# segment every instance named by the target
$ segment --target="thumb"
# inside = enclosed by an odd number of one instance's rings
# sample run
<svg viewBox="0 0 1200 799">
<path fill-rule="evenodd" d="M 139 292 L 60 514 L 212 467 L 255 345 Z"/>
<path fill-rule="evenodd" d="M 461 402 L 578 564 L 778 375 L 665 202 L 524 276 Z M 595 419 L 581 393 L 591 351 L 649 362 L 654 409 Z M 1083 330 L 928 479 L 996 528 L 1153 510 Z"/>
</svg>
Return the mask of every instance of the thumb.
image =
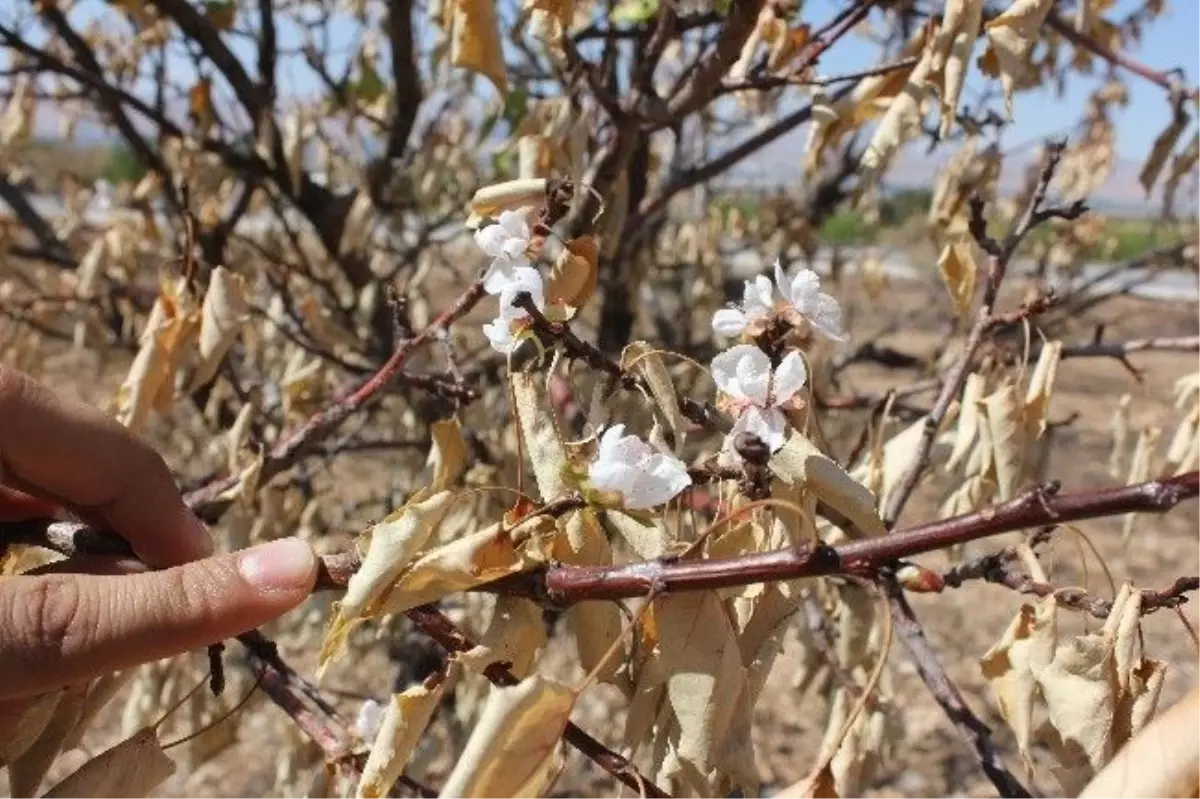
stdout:
<svg viewBox="0 0 1200 799">
<path fill-rule="evenodd" d="M 317 560 L 309 544 L 290 537 L 232 554 L 196 561 L 165 570 L 120 576 L 64 574 L 8 577 L 0 582 L 0 698 L 31 694 L 207 645 L 252 629 L 299 605 L 310 593 L 316 578 Z"/>
</svg>

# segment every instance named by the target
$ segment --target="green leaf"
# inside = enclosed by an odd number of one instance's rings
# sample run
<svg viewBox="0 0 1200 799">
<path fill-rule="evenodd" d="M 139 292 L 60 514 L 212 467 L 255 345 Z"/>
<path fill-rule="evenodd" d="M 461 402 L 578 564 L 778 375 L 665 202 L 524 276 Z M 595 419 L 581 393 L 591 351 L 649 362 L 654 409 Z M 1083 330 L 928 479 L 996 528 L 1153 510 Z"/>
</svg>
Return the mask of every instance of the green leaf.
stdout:
<svg viewBox="0 0 1200 799">
<path fill-rule="evenodd" d="M 349 96 L 367 103 L 371 103 L 380 98 L 387 90 L 386 86 L 373 65 L 364 59 L 360 63 L 360 73 L 358 78 L 347 85 L 347 92 Z"/>
<path fill-rule="evenodd" d="M 612 22 L 627 24 L 644 24 L 654 17 L 659 11 L 659 0 L 624 0 L 609 14 Z"/>
</svg>

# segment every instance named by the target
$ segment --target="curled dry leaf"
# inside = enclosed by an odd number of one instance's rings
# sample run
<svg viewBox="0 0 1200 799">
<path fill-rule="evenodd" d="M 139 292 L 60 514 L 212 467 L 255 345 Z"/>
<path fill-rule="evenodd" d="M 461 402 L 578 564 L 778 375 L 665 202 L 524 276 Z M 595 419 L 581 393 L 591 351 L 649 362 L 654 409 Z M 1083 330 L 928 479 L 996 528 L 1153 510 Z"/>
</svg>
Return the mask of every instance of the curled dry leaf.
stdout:
<svg viewBox="0 0 1200 799">
<path fill-rule="evenodd" d="M 30 797 L 35 796 L 50 767 L 61 752 L 63 743 L 76 727 L 81 717 L 86 699 L 87 684 L 69 686 L 61 694 L 41 732 L 24 750 L 21 754 L 8 763 L 9 786 L 12 797 Z"/>
<path fill-rule="evenodd" d="M 443 668 L 422 682 L 392 696 L 385 710 L 357 787 L 356 796 L 362 799 L 373 799 L 388 795 L 395 781 L 399 778 L 440 703 L 447 684 L 451 681 L 457 668 L 455 661 L 450 660 Z"/>
<path fill-rule="evenodd" d="M 933 60 L 930 70 L 941 78 L 934 83 L 939 87 L 941 113 L 939 136 L 945 139 L 951 131 L 962 90 L 970 65 L 971 56 L 982 22 L 984 0 L 947 0 L 944 8 L 941 28 L 933 45 Z"/>
<path fill-rule="evenodd" d="M 19 717 L 12 726 L 12 734 L 6 739 L 0 741 L 0 767 L 7 766 L 26 752 L 37 740 L 47 728 L 66 689 L 60 689 L 42 694 L 28 701 L 30 703 L 22 709 Z"/>
<path fill-rule="evenodd" d="M 598 272 L 598 248 L 594 238 L 590 236 L 581 236 L 566 242 L 549 274 L 546 291 L 546 304 L 562 308 L 565 319 L 571 319 L 589 300 L 597 288 Z"/>
<path fill-rule="evenodd" d="M 751 751 L 748 762 L 742 745 L 749 739 L 750 728 L 734 724 L 735 720 L 749 721 L 736 712 L 748 687 L 734 628 L 723 602 L 716 592 L 693 592 L 666 596 L 655 604 L 655 622 L 658 633 L 658 666 L 654 675 L 666 681 L 665 701 L 674 723 L 659 726 L 658 735 L 667 737 L 663 756 L 672 755 L 677 769 L 662 769 L 700 795 L 712 795 L 722 783 L 713 777 L 730 776 L 739 787 L 748 788 L 756 782 Z M 639 690 L 648 689 L 649 685 L 639 685 Z"/>
<path fill-rule="evenodd" d="M 490 185 L 477 190 L 470 201 L 470 218 L 467 223 L 467 228 L 474 228 L 485 218 L 497 218 L 502 211 L 539 206 L 546 200 L 548 184 L 547 178 L 523 178 Z"/>
<path fill-rule="evenodd" d="M 356 621 L 382 613 L 379 608 L 418 553 L 429 544 L 442 520 L 454 504 L 455 495 L 448 487 L 458 479 L 466 465 L 466 446 L 457 419 L 436 421 L 431 427 L 432 446 L 428 460 L 434 473 L 431 483 L 418 491 L 402 506 L 361 536 L 357 546 L 365 551 L 362 564 L 349 581 L 346 593 L 336 607 L 320 655 L 321 668 L 344 650 L 346 636 Z"/>
<path fill-rule="evenodd" d="M 202 306 L 198 346 L 199 360 L 192 375 L 188 392 L 193 391 L 210 380 L 216 372 L 222 359 L 242 328 L 248 316 L 248 306 L 245 299 L 245 277 L 231 272 L 222 265 L 213 270 Z"/>
<path fill-rule="evenodd" d="M 43 797 L 147 797 L 153 795 L 158 787 L 175 772 L 175 764 L 164 752 L 153 728 L 145 728 L 88 761 L 76 771 L 46 792 Z"/>
<path fill-rule="evenodd" d="M 144 427 L 153 411 L 161 411 L 170 406 L 174 398 L 174 375 L 177 367 L 186 354 L 199 326 L 196 311 L 188 309 L 181 285 L 163 287 L 140 338 L 140 348 L 117 394 L 118 417 L 123 424 L 136 432 Z"/>
<path fill-rule="evenodd" d="M 498 22 L 493 0 L 449 0 L 449 23 L 447 31 L 451 39 L 450 56 L 452 65 L 481 73 L 491 81 L 502 96 L 507 93 L 507 78 Z"/>
<path fill-rule="evenodd" d="M 823 453 L 801 433 L 795 431 L 782 448 L 772 456 L 769 464 L 772 471 L 785 483 L 805 490 L 843 515 L 861 532 L 870 536 L 881 535 L 886 532 L 882 521 L 876 511 L 876 499 L 870 491 L 856 481 L 835 462 Z"/>
<path fill-rule="evenodd" d="M 995 471 L 999 496 L 1003 502 L 1013 498 L 1023 479 L 1024 444 L 1023 429 L 1023 407 L 1017 393 L 1016 385 L 1007 382 L 982 401 L 985 407 L 992 450 L 992 464 Z"/>
<path fill-rule="evenodd" d="M 674 437 L 674 447 L 676 454 L 680 451 L 686 438 L 687 423 L 682 413 L 673 381 L 661 357 L 650 343 L 643 341 L 636 341 L 628 345 L 622 352 L 621 367 L 643 376 L 655 401 L 671 430 Z"/>
<path fill-rule="evenodd" d="M 476 646 L 457 657 L 459 662 L 480 674 L 493 663 L 504 662 L 509 664 L 509 670 L 520 679 L 528 676 L 532 670 L 536 656 L 546 642 L 546 626 L 540 606 L 526 599 L 510 596 L 501 596 L 496 599 L 488 627 Z"/>
<path fill-rule="evenodd" d="M 895 96 L 877 127 L 860 161 L 860 179 L 863 186 L 873 186 L 877 180 L 887 169 L 902 145 L 920 129 L 922 106 L 928 96 L 929 90 L 928 84 L 934 53 L 933 48 L 927 48 L 909 76 L 902 90 Z"/>
<path fill-rule="evenodd" d="M 518 372 L 510 376 L 515 406 L 515 412 L 527 454 L 532 464 L 535 478 L 543 502 L 549 502 L 565 494 L 567 490 L 564 475 L 567 460 L 555 413 L 544 384 L 545 378 L 535 373 Z"/>
<path fill-rule="evenodd" d="M 992 690 L 1001 715 L 1014 733 L 1020 754 L 1028 765 L 1032 766 L 1030 751 L 1034 730 L 1034 708 L 1039 697 L 1037 680 L 1040 673 L 1053 659 L 1056 640 L 1056 601 L 1052 595 L 1033 606 L 1024 603 L 1001 638 L 980 660 L 981 669 Z"/>
<path fill-rule="evenodd" d="M 1132 400 L 1132 394 L 1123 394 L 1118 402 L 1110 424 L 1112 436 L 1112 447 L 1108 463 L 1108 473 L 1114 478 L 1119 479 L 1125 474 L 1127 453 L 1129 448 L 1130 420 L 1129 410 Z"/>
<path fill-rule="evenodd" d="M 994 67 L 988 74 L 999 74 L 1004 92 L 1006 112 L 1011 119 L 1012 113 L 1012 97 L 1016 87 L 1023 82 L 1026 72 L 1032 68 L 1028 58 L 1039 29 L 1055 0 L 1015 0 L 1005 11 L 984 25 L 990 44 L 991 59 L 985 57 L 981 64 L 985 72 Z"/>
<path fill-rule="evenodd" d="M 457 763 L 442 788 L 441 797 L 486 797 L 490 796 L 533 797 L 542 795 L 556 769 L 561 747 L 560 740 L 575 701 L 575 694 L 565 686 L 534 674 L 512 687 L 495 687 Z"/>
<path fill-rule="evenodd" d="M 1156 426 L 1147 426 L 1140 431 L 1131 459 L 1126 485 L 1149 480 L 1156 471 L 1154 467 L 1155 454 L 1162 430 Z M 1141 514 L 1129 513 L 1124 516 L 1121 545 L 1125 546 L 1131 539 L 1135 532 Z"/>
<path fill-rule="evenodd" d="M 1169 124 L 1156 138 L 1141 170 L 1138 179 L 1148 197 L 1156 183 L 1168 156 L 1190 122 L 1190 118 L 1180 109 L 1173 116 Z"/>
<path fill-rule="evenodd" d="M 937 265 L 953 304 L 955 314 L 960 317 L 965 316 L 970 310 L 975 294 L 978 271 L 978 266 L 975 260 L 970 241 L 963 238 L 947 244 L 943 249 Z"/>
<path fill-rule="evenodd" d="M 596 678 L 601 681 L 612 681 L 621 659 L 614 658 L 601 662 L 621 634 L 621 621 L 620 610 L 616 604 L 604 602 L 583 602 L 571 606 L 567 611 L 567 624 L 576 641 L 580 664 L 586 672 L 591 673 L 599 667 Z M 571 514 L 566 518 L 563 531 L 555 539 L 553 553 L 556 560 L 573 565 L 611 565 L 613 561 L 612 549 L 592 510 L 584 509 Z"/>
<path fill-rule="evenodd" d="M 1165 664 L 1145 657 L 1140 648 L 1141 593 L 1128 584 L 1122 585 L 1102 630 L 1065 641 L 1058 640 L 1055 596 L 1045 597 L 1034 606 L 1024 605 L 1002 639 L 981 660 L 982 669 L 994 692 L 1002 715 L 1015 733 L 1023 756 L 1029 761 L 1030 745 L 1033 738 L 1045 739 L 1059 764 L 1053 771 L 1067 793 L 1074 796 L 1153 715 L 1165 674 Z M 1045 707 L 1046 723 L 1034 728 L 1034 715 L 1036 706 Z"/>
</svg>

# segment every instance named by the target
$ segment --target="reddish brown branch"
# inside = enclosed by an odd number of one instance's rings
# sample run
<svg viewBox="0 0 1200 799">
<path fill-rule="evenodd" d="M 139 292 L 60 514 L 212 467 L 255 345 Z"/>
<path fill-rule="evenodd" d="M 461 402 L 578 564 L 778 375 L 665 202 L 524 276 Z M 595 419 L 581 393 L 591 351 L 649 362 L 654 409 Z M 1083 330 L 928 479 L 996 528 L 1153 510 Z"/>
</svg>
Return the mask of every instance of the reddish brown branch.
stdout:
<svg viewBox="0 0 1200 799">
<path fill-rule="evenodd" d="M 401 375 L 404 364 L 417 349 L 436 339 L 439 334 L 471 310 L 484 294 L 482 281 L 475 281 L 459 296 L 453 304 L 416 335 L 400 342 L 386 362 L 368 379 L 314 415 L 274 446 L 264 461 L 260 478 L 264 482 L 291 467 L 316 444 L 336 429 L 348 418 L 375 400 L 390 383 Z M 219 517 L 233 500 L 222 496 L 239 483 L 240 475 L 229 475 L 189 493 L 185 498 L 188 505 L 203 519 L 210 522 Z"/>
<path fill-rule="evenodd" d="M 1172 79 L 1172 73 L 1178 70 L 1156 70 L 1122 53 L 1115 51 L 1088 35 L 1076 29 L 1056 12 L 1052 10 L 1045 20 L 1049 27 L 1075 45 L 1092 53 L 1115 65 L 1127 70 L 1168 91 L 1172 91 L 1178 83 Z M 1187 96 L 1196 96 L 1197 90 L 1193 89 L 1187 92 Z"/>
</svg>

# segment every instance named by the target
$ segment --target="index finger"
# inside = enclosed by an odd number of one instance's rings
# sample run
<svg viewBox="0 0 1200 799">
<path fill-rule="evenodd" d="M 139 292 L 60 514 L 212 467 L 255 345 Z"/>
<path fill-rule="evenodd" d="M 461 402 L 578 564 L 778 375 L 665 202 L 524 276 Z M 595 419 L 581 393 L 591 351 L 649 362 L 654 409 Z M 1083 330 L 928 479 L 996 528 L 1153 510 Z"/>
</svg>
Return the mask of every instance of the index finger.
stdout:
<svg viewBox="0 0 1200 799">
<path fill-rule="evenodd" d="M 60 397 L 25 374 L 0 366 L 0 482 L 44 495 L 99 516 L 116 532 L 127 539 L 140 558 L 151 566 L 164 567 L 188 562 L 212 554 L 212 541 L 203 525 L 184 504 L 171 474 L 161 456 L 115 420 L 87 404 Z"/>
</svg>

